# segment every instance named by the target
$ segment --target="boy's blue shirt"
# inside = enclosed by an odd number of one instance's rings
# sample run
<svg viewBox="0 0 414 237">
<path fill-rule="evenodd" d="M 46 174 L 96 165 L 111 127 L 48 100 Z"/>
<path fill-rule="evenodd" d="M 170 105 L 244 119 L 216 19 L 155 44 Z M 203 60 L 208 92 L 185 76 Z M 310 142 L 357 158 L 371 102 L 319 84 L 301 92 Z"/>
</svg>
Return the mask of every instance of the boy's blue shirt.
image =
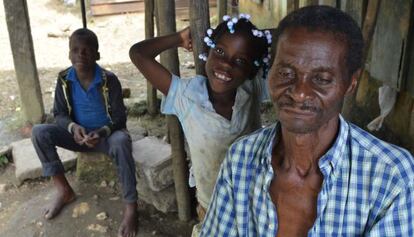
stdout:
<svg viewBox="0 0 414 237">
<path fill-rule="evenodd" d="M 82 126 L 89 132 L 100 128 L 108 124 L 110 120 L 106 111 L 102 96 L 99 90 L 101 85 L 103 81 L 102 76 L 102 70 L 100 66 L 96 63 L 95 70 L 95 75 L 94 79 L 91 84 L 87 90 L 83 89 L 76 74 L 76 70 L 72 67 L 68 70 L 67 80 L 71 81 L 71 89 L 73 104 L 73 109 L 75 122 Z"/>
</svg>

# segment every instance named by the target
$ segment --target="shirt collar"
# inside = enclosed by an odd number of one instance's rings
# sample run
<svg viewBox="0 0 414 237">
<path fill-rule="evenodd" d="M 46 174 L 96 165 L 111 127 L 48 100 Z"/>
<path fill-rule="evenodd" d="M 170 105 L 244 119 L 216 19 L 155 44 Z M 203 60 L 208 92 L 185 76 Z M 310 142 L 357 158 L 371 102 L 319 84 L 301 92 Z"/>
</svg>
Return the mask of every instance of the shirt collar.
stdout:
<svg viewBox="0 0 414 237">
<path fill-rule="evenodd" d="M 335 174 L 335 169 L 338 165 L 341 159 L 343 154 L 345 154 L 346 150 L 347 143 L 349 131 L 349 126 L 347 122 L 343 118 L 340 114 L 339 116 L 339 129 L 338 134 L 334 143 L 331 147 L 320 159 L 318 164 L 321 171 L 325 177 L 328 177 L 331 173 Z M 271 138 L 267 144 L 266 155 L 261 161 L 262 164 L 266 163 L 267 165 L 271 165 L 272 152 L 273 146 L 277 141 L 280 137 L 280 122 L 277 121 L 273 126 L 271 130 L 269 135 Z"/>
<path fill-rule="evenodd" d="M 92 85 L 96 85 L 101 83 L 103 79 L 102 78 L 102 68 L 97 64 L 95 64 L 95 70 L 94 81 L 93 79 Z M 72 81 L 70 82 L 75 82 L 79 81 L 77 76 L 76 71 L 74 67 L 71 67 L 68 72 L 67 76 L 67 80 Z"/>
<path fill-rule="evenodd" d="M 346 151 L 348 137 L 349 131 L 349 126 L 347 122 L 343 118 L 340 114 L 339 116 L 339 130 L 336 139 L 334 143 L 328 151 L 320 158 L 319 163 L 319 167 L 324 176 L 328 177 L 333 171 L 335 175 L 335 170 Z"/>
</svg>

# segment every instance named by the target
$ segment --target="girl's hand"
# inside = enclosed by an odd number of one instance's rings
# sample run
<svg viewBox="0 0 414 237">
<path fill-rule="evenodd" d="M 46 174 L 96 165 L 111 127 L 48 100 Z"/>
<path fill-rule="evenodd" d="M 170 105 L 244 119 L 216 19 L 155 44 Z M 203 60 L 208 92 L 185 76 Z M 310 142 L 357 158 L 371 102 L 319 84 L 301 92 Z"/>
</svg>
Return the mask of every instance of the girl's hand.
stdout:
<svg viewBox="0 0 414 237">
<path fill-rule="evenodd" d="M 178 32 L 179 35 L 181 39 L 181 44 L 178 46 L 184 48 L 191 52 L 193 50 L 192 47 L 192 43 L 191 36 L 190 27 L 186 27 L 186 28 Z"/>
</svg>

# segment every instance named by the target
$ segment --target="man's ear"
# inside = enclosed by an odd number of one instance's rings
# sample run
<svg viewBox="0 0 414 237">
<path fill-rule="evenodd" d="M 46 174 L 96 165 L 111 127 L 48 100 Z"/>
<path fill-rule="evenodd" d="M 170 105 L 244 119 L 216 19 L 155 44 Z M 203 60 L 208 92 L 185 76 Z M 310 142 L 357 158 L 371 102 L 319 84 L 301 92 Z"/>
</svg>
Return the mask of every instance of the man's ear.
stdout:
<svg viewBox="0 0 414 237">
<path fill-rule="evenodd" d="M 352 74 L 354 75 L 352 75 L 350 80 L 352 81 L 350 82 L 346 92 L 346 95 L 352 94 L 355 90 L 357 86 L 358 80 L 360 76 L 361 72 L 361 69 L 358 69 L 357 71 Z"/>
<path fill-rule="evenodd" d="M 100 53 L 98 52 L 97 51 L 96 60 L 99 60 L 100 58 Z"/>
</svg>

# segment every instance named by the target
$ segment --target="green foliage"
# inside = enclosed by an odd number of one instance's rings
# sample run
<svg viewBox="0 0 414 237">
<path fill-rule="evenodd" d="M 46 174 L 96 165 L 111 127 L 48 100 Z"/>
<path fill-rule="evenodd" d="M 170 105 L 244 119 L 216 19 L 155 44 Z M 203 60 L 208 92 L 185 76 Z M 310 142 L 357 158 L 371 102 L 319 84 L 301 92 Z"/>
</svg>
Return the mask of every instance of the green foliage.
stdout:
<svg viewBox="0 0 414 237">
<path fill-rule="evenodd" d="M 4 167 L 9 163 L 8 159 L 6 155 L 1 155 L 0 158 L 0 167 Z"/>
</svg>

